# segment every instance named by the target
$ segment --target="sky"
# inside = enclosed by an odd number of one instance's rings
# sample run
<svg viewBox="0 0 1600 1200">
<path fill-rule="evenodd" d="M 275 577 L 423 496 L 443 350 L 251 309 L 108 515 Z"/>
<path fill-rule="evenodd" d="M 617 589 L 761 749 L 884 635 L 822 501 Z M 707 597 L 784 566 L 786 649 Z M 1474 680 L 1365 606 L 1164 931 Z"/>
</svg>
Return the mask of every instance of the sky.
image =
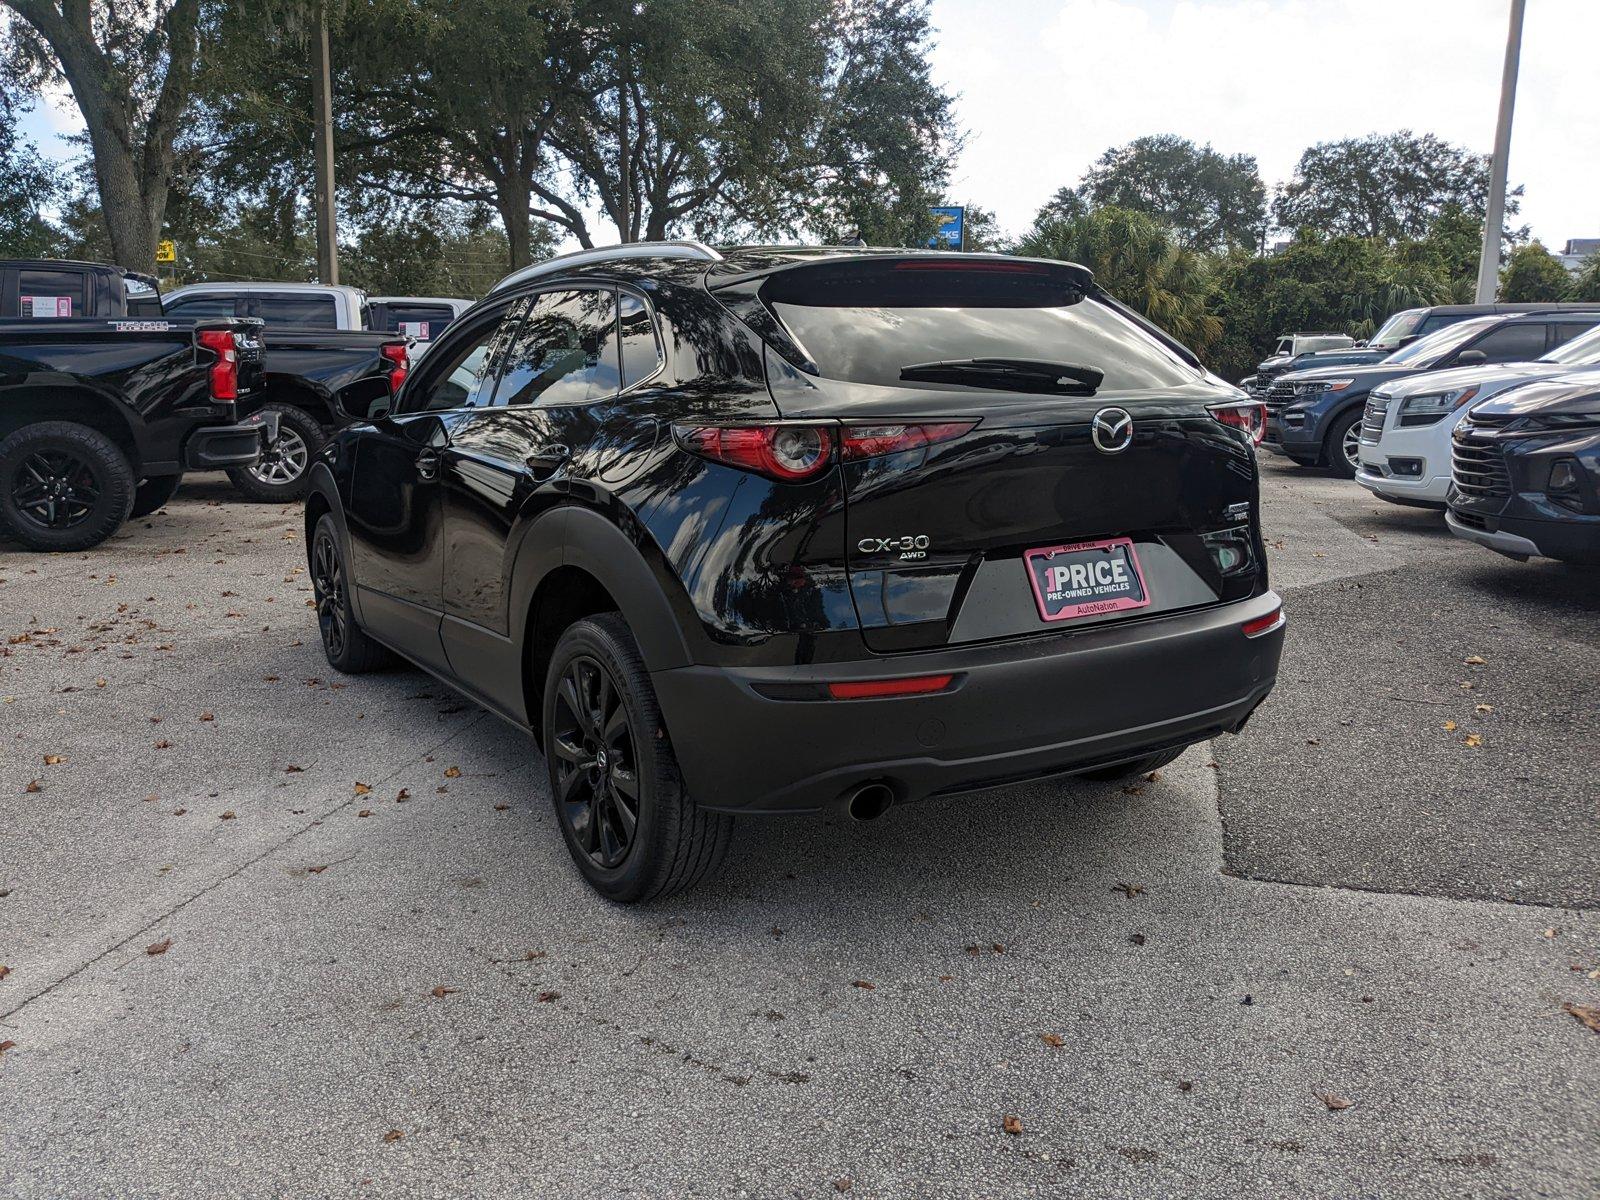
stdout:
<svg viewBox="0 0 1600 1200">
<path fill-rule="evenodd" d="M 1060 186 L 1074 183 L 1103 150 L 1147 134 L 1174 133 L 1225 152 L 1254 154 L 1268 186 L 1289 179 L 1301 152 L 1312 143 L 1408 128 L 1487 154 L 1493 149 L 1510 0 L 934 0 L 936 79 L 959 96 L 958 114 L 968 138 L 950 189 L 954 198 L 994 210 L 1007 233 L 1025 230 L 1035 210 Z M 1596 86 L 1600 81 L 1600 0 L 1528 0 L 1509 167 L 1510 183 L 1526 187 L 1520 219 L 1554 251 L 1570 238 L 1600 236 L 1600 120 L 1596 120 Z"/>
<path fill-rule="evenodd" d="M 1410 128 L 1486 154 L 1492 149 L 1510 0 L 933 0 L 938 42 L 932 58 L 936 80 L 957 95 L 957 117 L 967 139 L 951 183 L 952 198 L 994 210 L 1004 231 L 1019 234 L 1056 188 L 1073 183 L 1104 150 L 1146 134 L 1175 133 L 1225 152 L 1254 154 L 1268 186 L 1288 179 L 1303 149 L 1316 142 Z M 1528 0 L 1509 172 L 1511 183 L 1525 186 L 1520 219 L 1554 251 L 1570 238 L 1600 236 L 1600 120 L 1596 119 L 1595 83 L 1600 80 L 1600 0 Z M 71 153 L 55 135 L 80 127 L 69 96 L 29 113 L 23 126 L 46 153 Z"/>
</svg>

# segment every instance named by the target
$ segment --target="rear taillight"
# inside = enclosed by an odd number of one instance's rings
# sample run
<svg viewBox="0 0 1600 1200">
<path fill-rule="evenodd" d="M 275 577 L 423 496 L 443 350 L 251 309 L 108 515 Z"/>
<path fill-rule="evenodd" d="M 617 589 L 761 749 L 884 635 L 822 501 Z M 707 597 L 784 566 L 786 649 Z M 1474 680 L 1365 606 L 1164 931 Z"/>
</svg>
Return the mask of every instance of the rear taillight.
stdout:
<svg viewBox="0 0 1600 1200">
<path fill-rule="evenodd" d="M 1212 417 L 1225 425 L 1239 429 L 1247 433 L 1255 444 L 1259 444 L 1263 439 L 1266 427 L 1267 411 L 1265 404 L 1253 401 L 1238 401 L 1209 405 L 1208 410 Z"/>
<path fill-rule="evenodd" d="M 834 460 L 857 461 L 914 450 L 962 436 L 977 425 L 976 420 L 963 422 L 820 425 L 778 422 L 720 426 L 675 427 L 674 432 L 680 446 L 702 457 L 751 471 L 785 482 L 803 481 L 820 475 Z"/>
<path fill-rule="evenodd" d="M 407 344 L 402 342 L 384 344 L 380 350 L 381 357 L 390 363 L 388 374 L 388 385 L 391 396 L 398 393 L 408 374 L 408 365 Z"/>
<path fill-rule="evenodd" d="M 1264 616 L 1242 623 L 1240 627 L 1242 633 L 1248 638 L 1255 638 L 1274 631 L 1286 623 L 1286 618 L 1281 606 Z"/>
<path fill-rule="evenodd" d="M 238 399 L 238 370 L 236 345 L 233 332 L 225 330 L 199 330 L 196 335 L 196 340 L 201 347 L 214 353 L 216 357 L 209 370 L 209 393 L 212 400 L 232 402 Z"/>
</svg>

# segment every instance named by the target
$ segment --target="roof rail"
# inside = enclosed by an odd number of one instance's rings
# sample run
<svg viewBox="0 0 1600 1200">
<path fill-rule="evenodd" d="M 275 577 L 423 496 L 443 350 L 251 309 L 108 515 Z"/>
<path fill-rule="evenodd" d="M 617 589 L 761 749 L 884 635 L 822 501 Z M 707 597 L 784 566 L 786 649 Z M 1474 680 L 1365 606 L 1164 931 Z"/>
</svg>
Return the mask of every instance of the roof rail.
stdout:
<svg viewBox="0 0 1600 1200">
<path fill-rule="evenodd" d="M 507 288 L 530 280 L 576 267 L 622 259 L 656 257 L 695 259 L 710 262 L 721 261 L 723 256 L 713 248 L 696 240 L 670 240 L 666 241 L 625 243 L 606 247 L 572 251 L 520 269 L 503 278 L 490 289 L 491 295 Z"/>
</svg>

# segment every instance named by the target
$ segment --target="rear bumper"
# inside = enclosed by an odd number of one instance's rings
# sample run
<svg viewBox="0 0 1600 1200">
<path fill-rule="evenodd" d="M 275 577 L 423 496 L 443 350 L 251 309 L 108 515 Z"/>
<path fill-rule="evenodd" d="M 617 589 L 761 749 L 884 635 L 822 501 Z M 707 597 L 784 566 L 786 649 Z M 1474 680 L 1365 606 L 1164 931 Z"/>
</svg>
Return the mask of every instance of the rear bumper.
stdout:
<svg viewBox="0 0 1600 1200">
<path fill-rule="evenodd" d="M 185 468 L 191 470 L 211 470 L 250 465 L 258 460 L 266 445 L 277 436 L 277 414 L 259 414 L 255 418 L 233 425 L 199 427 L 192 432 L 185 443 L 184 456 Z"/>
<path fill-rule="evenodd" d="M 653 677 L 689 792 L 702 807 L 731 812 L 805 812 L 836 808 L 864 782 L 886 783 L 901 802 L 1124 762 L 1239 728 L 1272 688 L 1281 652 L 1283 626 L 1251 639 L 1239 630 L 1242 623 L 1271 613 L 1282 601 L 1273 593 L 1199 612 L 1095 627 L 1061 636 L 812 667 L 734 669 L 696 665 L 658 672 Z M 957 676 L 949 691 L 927 695 L 857 700 L 779 700 L 755 689 L 946 673 Z"/>
</svg>

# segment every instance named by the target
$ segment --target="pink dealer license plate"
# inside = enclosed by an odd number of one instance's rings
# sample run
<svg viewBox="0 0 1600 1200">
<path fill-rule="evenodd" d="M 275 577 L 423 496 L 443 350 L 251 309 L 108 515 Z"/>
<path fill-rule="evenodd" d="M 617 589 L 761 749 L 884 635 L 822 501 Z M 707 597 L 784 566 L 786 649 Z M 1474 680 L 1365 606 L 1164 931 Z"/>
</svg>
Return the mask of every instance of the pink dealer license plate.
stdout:
<svg viewBox="0 0 1600 1200">
<path fill-rule="evenodd" d="M 1024 558 L 1040 614 L 1045 621 L 1057 621 L 1144 607 L 1151 602 L 1130 538 L 1118 538 L 1026 550 Z"/>
</svg>

